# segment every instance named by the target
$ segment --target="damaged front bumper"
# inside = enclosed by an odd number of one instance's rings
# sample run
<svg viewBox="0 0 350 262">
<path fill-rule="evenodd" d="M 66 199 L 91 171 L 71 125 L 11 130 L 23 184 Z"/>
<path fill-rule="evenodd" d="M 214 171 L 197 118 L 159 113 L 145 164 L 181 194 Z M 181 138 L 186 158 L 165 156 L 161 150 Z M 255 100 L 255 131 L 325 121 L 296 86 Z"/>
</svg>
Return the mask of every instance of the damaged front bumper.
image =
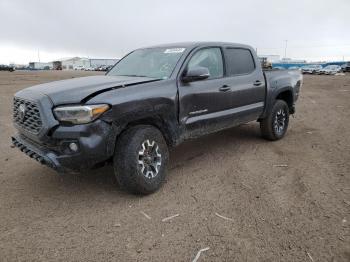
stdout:
<svg viewBox="0 0 350 262">
<path fill-rule="evenodd" d="M 61 173 L 71 172 L 75 172 L 91 168 L 109 159 L 113 155 L 115 142 L 115 135 L 112 125 L 100 120 L 94 122 L 89 124 L 69 126 L 59 126 L 55 128 L 47 142 L 38 142 L 28 138 L 25 134 L 19 133 L 12 137 L 12 142 L 13 146 L 18 148 L 28 156 L 49 167 Z M 69 145 L 73 143 L 77 146 L 77 150 L 72 150 Z"/>
<path fill-rule="evenodd" d="M 26 138 L 20 136 L 20 135 L 16 135 L 11 137 L 13 146 L 18 148 L 27 155 L 40 163 L 45 165 L 58 171 L 63 171 L 60 169 L 62 169 L 61 165 L 56 161 L 56 157 L 55 154 L 51 153 L 50 151 L 46 150 L 43 148 L 37 147 L 33 144 L 28 142 Z"/>
</svg>

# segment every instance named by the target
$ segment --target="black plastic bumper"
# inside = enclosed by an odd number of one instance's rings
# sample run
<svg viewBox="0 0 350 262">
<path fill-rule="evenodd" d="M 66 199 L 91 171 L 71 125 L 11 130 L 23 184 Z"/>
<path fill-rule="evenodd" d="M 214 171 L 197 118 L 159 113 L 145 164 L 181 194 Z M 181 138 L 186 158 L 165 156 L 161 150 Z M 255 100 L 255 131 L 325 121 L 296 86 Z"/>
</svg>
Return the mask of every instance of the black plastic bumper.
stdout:
<svg viewBox="0 0 350 262">
<path fill-rule="evenodd" d="M 17 135 L 18 136 L 15 136 L 11 137 L 13 145 L 18 148 L 27 155 L 31 158 L 35 159 L 37 161 L 42 164 L 54 169 L 58 171 L 63 171 L 63 169 L 54 159 L 50 158 L 49 153 L 37 148 L 29 143 L 24 139 Z"/>
<path fill-rule="evenodd" d="M 45 165 L 59 172 L 75 172 L 91 168 L 107 160 L 113 155 L 114 149 L 114 141 L 115 135 L 111 125 L 99 120 L 92 123 L 84 125 L 69 126 L 60 126 L 55 129 L 50 137 L 45 144 L 44 142 L 37 142 L 32 140 L 23 134 L 19 133 L 12 137 L 12 141 L 13 145 L 32 158 Z M 74 142 L 78 147 L 78 151 L 72 152 L 69 148 L 69 143 Z"/>
</svg>

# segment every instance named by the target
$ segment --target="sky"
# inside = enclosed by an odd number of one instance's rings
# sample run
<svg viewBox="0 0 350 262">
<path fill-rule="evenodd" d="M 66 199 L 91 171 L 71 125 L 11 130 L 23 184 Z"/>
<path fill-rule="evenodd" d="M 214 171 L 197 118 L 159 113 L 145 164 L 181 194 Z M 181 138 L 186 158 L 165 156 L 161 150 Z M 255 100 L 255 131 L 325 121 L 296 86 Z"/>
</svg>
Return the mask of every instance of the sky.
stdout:
<svg viewBox="0 0 350 262">
<path fill-rule="evenodd" d="M 350 0 L 246 0 L 242 1 L 210 0 L 147 0 L 143 1 L 131 0 L 63 0 L 57 1 L 37 0 L 33 1 L 23 0 L 0 0 L 1 27 L 0 32 L 0 63 L 16 63 L 25 64 L 31 61 L 47 62 L 64 57 L 83 56 L 93 58 L 119 58 L 134 49 L 157 44 L 190 41 L 223 41 L 248 44 L 257 49 L 259 54 L 284 55 L 287 40 L 287 57 L 312 61 L 350 60 Z"/>
</svg>

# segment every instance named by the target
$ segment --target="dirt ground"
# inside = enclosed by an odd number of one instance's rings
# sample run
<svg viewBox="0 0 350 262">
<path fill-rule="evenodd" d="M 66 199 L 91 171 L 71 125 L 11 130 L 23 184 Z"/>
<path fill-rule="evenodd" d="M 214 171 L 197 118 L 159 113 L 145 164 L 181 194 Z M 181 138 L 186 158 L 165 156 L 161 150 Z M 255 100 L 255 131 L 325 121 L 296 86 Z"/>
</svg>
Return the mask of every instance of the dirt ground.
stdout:
<svg viewBox="0 0 350 262">
<path fill-rule="evenodd" d="M 289 131 L 283 141 L 269 142 L 260 138 L 258 123 L 252 123 L 184 143 L 171 151 L 169 172 L 164 186 L 156 193 L 146 197 L 133 196 L 118 189 L 111 167 L 75 175 L 60 175 L 32 160 L 17 149 L 10 149 L 10 137 L 15 131 L 11 123 L 12 97 L 15 92 L 28 86 L 60 79 L 96 74 L 92 72 L 0 72 L 0 261 L 192 261 L 201 248 L 211 248 L 201 253 L 199 261 L 350 261 L 350 74 L 343 76 L 305 76 L 295 117 L 291 118 Z M 180 215 L 163 223 L 162 219 L 176 214 Z"/>
</svg>

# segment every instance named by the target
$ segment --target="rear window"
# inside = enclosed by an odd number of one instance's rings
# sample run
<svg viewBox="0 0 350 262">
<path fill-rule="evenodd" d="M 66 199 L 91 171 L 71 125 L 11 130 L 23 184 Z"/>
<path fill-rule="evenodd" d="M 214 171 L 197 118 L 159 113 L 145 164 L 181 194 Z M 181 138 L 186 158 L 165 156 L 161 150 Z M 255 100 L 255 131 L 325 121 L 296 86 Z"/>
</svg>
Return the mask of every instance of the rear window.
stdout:
<svg viewBox="0 0 350 262">
<path fill-rule="evenodd" d="M 227 75 L 230 76 L 235 75 L 248 74 L 255 70 L 255 65 L 252 54 L 249 50 L 240 48 L 227 48 L 225 53 L 226 55 L 226 67 Z"/>
</svg>

